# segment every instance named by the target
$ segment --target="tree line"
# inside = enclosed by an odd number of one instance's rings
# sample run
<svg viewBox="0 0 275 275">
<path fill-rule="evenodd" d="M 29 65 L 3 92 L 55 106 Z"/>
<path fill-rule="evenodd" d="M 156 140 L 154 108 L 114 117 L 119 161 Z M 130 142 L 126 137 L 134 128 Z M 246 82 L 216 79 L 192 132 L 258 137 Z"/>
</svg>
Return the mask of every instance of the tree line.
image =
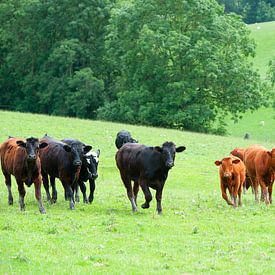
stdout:
<svg viewBox="0 0 275 275">
<path fill-rule="evenodd" d="M 43 0 L 2 0 L 0 6 L 0 107 L 13 110 L 97 119 L 191 130 L 203 132 L 225 133 L 225 116 L 231 115 L 232 119 L 237 120 L 246 110 L 255 110 L 267 101 L 267 83 L 262 82 L 258 73 L 252 68 L 251 59 L 255 53 L 255 42 L 250 38 L 248 29 L 238 15 L 224 13 L 224 7 L 213 0 L 175 0 L 171 1 L 149 0 L 122 1 L 108 0 L 61 0 L 57 1 Z M 274 70 L 270 62 L 270 77 Z"/>
<path fill-rule="evenodd" d="M 217 0 L 220 4 L 224 5 L 225 8 L 225 12 L 230 13 L 228 12 L 233 12 L 237 14 L 241 15 L 245 23 L 249 24 L 254 23 L 270 21 L 274 21 L 275 19 L 275 0 Z"/>
</svg>

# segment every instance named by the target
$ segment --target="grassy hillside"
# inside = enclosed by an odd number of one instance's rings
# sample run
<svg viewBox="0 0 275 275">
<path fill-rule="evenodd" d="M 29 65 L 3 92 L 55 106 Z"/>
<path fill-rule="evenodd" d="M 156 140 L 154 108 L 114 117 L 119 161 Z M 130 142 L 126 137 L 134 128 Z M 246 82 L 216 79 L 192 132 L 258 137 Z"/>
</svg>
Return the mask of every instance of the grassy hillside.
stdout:
<svg viewBox="0 0 275 275">
<path fill-rule="evenodd" d="M 245 113 L 242 118 L 238 123 L 228 120 L 228 131 L 230 135 L 238 137 L 243 137 L 245 133 L 249 133 L 252 138 L 261 141 L 268 141 L 275 142 L 275 112 L 274 108 L 262 108 L 253 113 L 249 112 Z M 254 65 L 258 70 L 263 79 L 266 78 L 267 66 L 268 63 L 273 56 L 275 56 L 275 21 L 269 22 L 248 25 L 248 27 L 251 31 L 251 36 L 255 39 L 256 45 L 256 55 L 253 61 Z M 265 125 L 266 126 L 262 127 L 259 122 L 261 121 L 265 121 Z"/>
<path fill-rule="evenodd" d="M 251 31 L 251 36 L 255 39 L 256 45 L 256 55 L 253 61 L 255 65 L 256 68 L 258 68 L 260 73 L 263 78 L 265 78 L 266 74 L 267 68 L 268 63 L 272 57 L 273 56 L 275 56 L 275 21 L 270 22 L 260 23 L 248 25 L 248 27 Z"/>
<path fill-rule="evenodd" d="M 220 194 L 218 175 L 218 169 L 213 162 L 228 154 L 231 149 L 237 146 L 246 146 L 258 142 L 270 148 L 275 145 L 266 141 L 250 140 L 245 142 L 242 138 L 212 136 L 158 128 L 140 127 L 95 121 L 6 112 L 0 112 L 0 141 L 4 140 L 10 135 L 23 137 L 32 136 L 41 137 L 45 132 L 57 138 L 70 137 L 79 139 L 101 150 L 99 169 L 99 176 L 95 193 L 95 199 L 92 205 L 77 204 L 75 211 L 70 211 L 64 199 L 62 187 L 58 181 L 58 202 L 52 206 L 45 201 L 45 192 L 42 187 L 43 199 L 47 214 L 40 215 L 35 201 L 33 186 L 27 189 L 26 200 L 26 212 L 20 212 L 17 199 L 12 207 L 7 204 L 7 192 L 2 173 L 0 177 L 0 274 L 34 274 L 38 273 L 61 274 L 107 273 L 124 274 L 163 274 L 204 273 L 271 274 L 275 271 L 274 220 L 275 209 L 273 204 L 268 207 L 261 203 L 256 205 L 250 190 L 243 198 L 244 207 L 234 209 L 226 205 Z M 114 145 L 115 136 L 118 131 L 127 128 L 142 144 L 159 145 L 168 140 L 187 147 L 186 151 L 176 156 L 175 167 L 171 170 L 164 189 L 163 200 L 163 216 L 156 215 L 156 203 L 154 198 L 150 209 L 144 210 L 140 207 L 144 199 L 141 190 L 138 199 L 139 213 L 131 214 L 131 207 L 114 161 L 116 149 Z M 14 199 L 18 196 L 15 182 L 12 178 Z"/>
</svg>

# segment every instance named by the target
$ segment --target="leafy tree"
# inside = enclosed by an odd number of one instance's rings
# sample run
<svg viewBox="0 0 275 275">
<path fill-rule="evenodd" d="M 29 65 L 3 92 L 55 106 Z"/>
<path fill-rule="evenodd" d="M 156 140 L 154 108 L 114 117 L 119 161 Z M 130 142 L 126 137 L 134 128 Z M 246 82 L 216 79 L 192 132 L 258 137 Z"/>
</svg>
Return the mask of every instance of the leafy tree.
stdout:
<svg viewBox="0 0 275 275">
<path fill-rule="evenodd" d="M 76 0 L 69 1 L 65 0 L 56 1 L 46 0 L 41 1 L 33 0 L 20 1 L 16 0 L 3 0 L 0 4 L 0 87 L 1 91 L 0 95 L 1 103 L 7 105 L 18 110 L 66 115 L 78 115 L 90 117 L 94 117 L 95 110 L 102 102 L 102 85 L 106 78 L 105 73 L 106 68 L 103 58 L 105 51 L 104 46 L 105 30 L 109 17 L 109 11 L 112 5 L 113 0 L 85 0 L 80 2 Z M 85 90 L 83 84 L 75 80 L 81 75 L 85 78 L 86 90 L 90 95 L 86 98 L 91 98 L 91 94 L 98 94 L 97 102 L 91 103 L 80 111 L 69 105 L 71 99 L 73 103 L 73 95 Z M 97 89 L 94 91 L 87 91 L 88 87 Z M 75 87 L 77 82 L 80 87 Z"/>
<path fill-rule="evenodd" d="M 236 121 L 245 110 L 258 108 L 262 102 L 262 88 L 259 76 L 248 61 L 248 57 L 254 55 L 254 44 L 249 37 L 249 32 L 244 24 L 235 15 L 224 15 L 222 7 L 212 0 L 188 1 L 177 0 L 173 1 L 137 0 L 131 3 L 125 3 L 112 11 L 106 44 L 109 63 L 115 77 L 115 89 L 116 100 L 108 102 L 99 111 L 99 117 L 106 119 L 128 122 L 180 128 L 204 132 L 215 129 L 213 125 L 218 123 L 218 131 L 223 131 L 224 121 L 224 116 L 230 114 Z"/>
</svg>

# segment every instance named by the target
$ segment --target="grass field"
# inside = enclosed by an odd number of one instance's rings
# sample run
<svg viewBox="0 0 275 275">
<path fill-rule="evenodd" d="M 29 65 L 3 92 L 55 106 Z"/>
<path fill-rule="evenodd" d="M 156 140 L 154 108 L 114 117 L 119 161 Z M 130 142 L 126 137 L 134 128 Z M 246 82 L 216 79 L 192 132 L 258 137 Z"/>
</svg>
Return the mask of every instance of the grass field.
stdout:
<svg viewBox="0 0 275 275">
<path fill-rule="evenodd" d="M 254 62 L 256 68 L 258 68 L 260 73 L 264 79 L 266 75 L 268 62 L 272 59 L 271 58 L 275 56 L 275 21 L 270 22 L 260 23 L 248 25 L 248 27 L 251 31 L 251 36 L 255 39 L 256 45 L 256 55 L 253 62 Z"/>
<path fill-rule="evenodd" d="M 58 202 L 53 205 L 47 203 L 44 189 L 42 188 L 43 199 L 47 214 L 40 215 L 34 196 L 34 187 L 27 188 L 26 198 L 26 212 L 20 212 L 16 198 L 14 206 L 7 206 L 7 192 L 2 174 L 0 180 L 0 274 L 70 274 L 99 273 L 126 274 L 180 274 L 191 273 L 274 274 L 275 266 L 275 239 L 274 235 L 275 221 L 274 217 L 275 211 L 274 205 L 255 204 L 250 190 L 243 198 L 244 206 L 237 209 L 230 208 L 221 197 L 219 186 L 218 169 L 213 162 L 228 154 L 235 146 L 247 146 L 253 143 L 260 143 L 269 148 L 274 147 L 274 141 L 256 140 L 245 141 L 241 138 L 213 136 L 158 128 L 142 127 L 94 121 L 7 112 L 0 111 L 0 141 L 5 140 L 9 135 L 26 137 L 32 135 L 40 138 L 45 132 L 57 138 L 69 137 L 76 138 L 92 145 L 94 149 L 101 148 L 101 153 L 95 199 L 92 205 L 76 204 L 76 211 L 70 211 L 68 203 L 64 201 L 63 189 L 58 181 Z M 154 199 L 149 210 L 143 210 L 140 206 L 144 199 L 141 191 L 138 199 L 139 213 L 131 214 L 131 207 L 114 161 L 116 149 L 114 145 L 115 136 L 118 131 L 126 128 L 142 143 L 150 145 L 159 145 L 168 140 L 187 147 L 186 151 L 176 156 L 175 167 L 171 170 L 164 189 L 163 200 L 163 215 L 156 215 L 156 203 Z M 14 179 L 12 180 L 14 198 L 19 197 Z"/>
</svg>

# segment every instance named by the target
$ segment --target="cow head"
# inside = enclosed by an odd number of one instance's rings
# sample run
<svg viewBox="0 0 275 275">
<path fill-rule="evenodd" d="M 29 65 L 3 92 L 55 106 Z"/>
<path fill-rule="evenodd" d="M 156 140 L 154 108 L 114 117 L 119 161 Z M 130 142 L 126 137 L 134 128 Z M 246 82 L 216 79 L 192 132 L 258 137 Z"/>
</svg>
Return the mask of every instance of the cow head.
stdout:
<svg viewBox="0 0 275 275">
<path fill-rule="evenodd" d="M 73 142 L 70 144 L 64 144 L 63 147 L 66 152 L 70 152 L 71 153 L 72 161 L 74 166 L 81 166 L 82 164 L 82 160 L 85 154 L 89 152 L 92 148 L 93 147 L 89 145 L 85 145 L 79 142 Z"/>
<path fill-rule="evenodd" d="M 185 146 L 181 146 L 177 147 L 176 146 L 173 142 L 165 142 L 161 147 L 159 146 L 154 147 L 156 151 L 160 152 L 162 156 L 163 162 L 164 160 L 165 165 L 168 169 L 172 168 L 174 165 L 175 156 L 176 152 L 183 152 L 186 148 Z"/>
<path fill-rule="evenodd" d="M 95 180 L 98 176 L 97 170 L 98 168 L 99 158 L 100 154 L 100 150 L 97 150 L 97 152 L 88 152 L 88 153 L 84 155 L 83 161 L 83 165 L 86 169 L 86 173 L 87 179 L 91 179 Z"/>
<path fill-rule="evenodd" d="M 225 157 L 227 158 L 223 158 L 220 162 L 219 160 L 215 161 L 215 165 L 217 166 L 221 166 L 222 170 L 222 176 L 225 178 L 230 178 L 232 177 L 233 169 L 233 164 L 236 164 L 240 162 L 240 159 L 233 159 L 230 157 Z"/>
<path fill-rule="evenodd" d="M 30 161 L 34 161 L 37 159 L 38 151 L 38 150 L 46 147 L 47 145 L 48 147 L 48 143 L 45 142 L 39 143 L 39 140 L 36 138 L 31 137 L 26 139 L 26 142 L 22 140 L 18 140 L 16 141 L 17 145 L 23 148 L 25 148 L 27 155 L 27 159 L 30 163 Z"/>
</svg>

